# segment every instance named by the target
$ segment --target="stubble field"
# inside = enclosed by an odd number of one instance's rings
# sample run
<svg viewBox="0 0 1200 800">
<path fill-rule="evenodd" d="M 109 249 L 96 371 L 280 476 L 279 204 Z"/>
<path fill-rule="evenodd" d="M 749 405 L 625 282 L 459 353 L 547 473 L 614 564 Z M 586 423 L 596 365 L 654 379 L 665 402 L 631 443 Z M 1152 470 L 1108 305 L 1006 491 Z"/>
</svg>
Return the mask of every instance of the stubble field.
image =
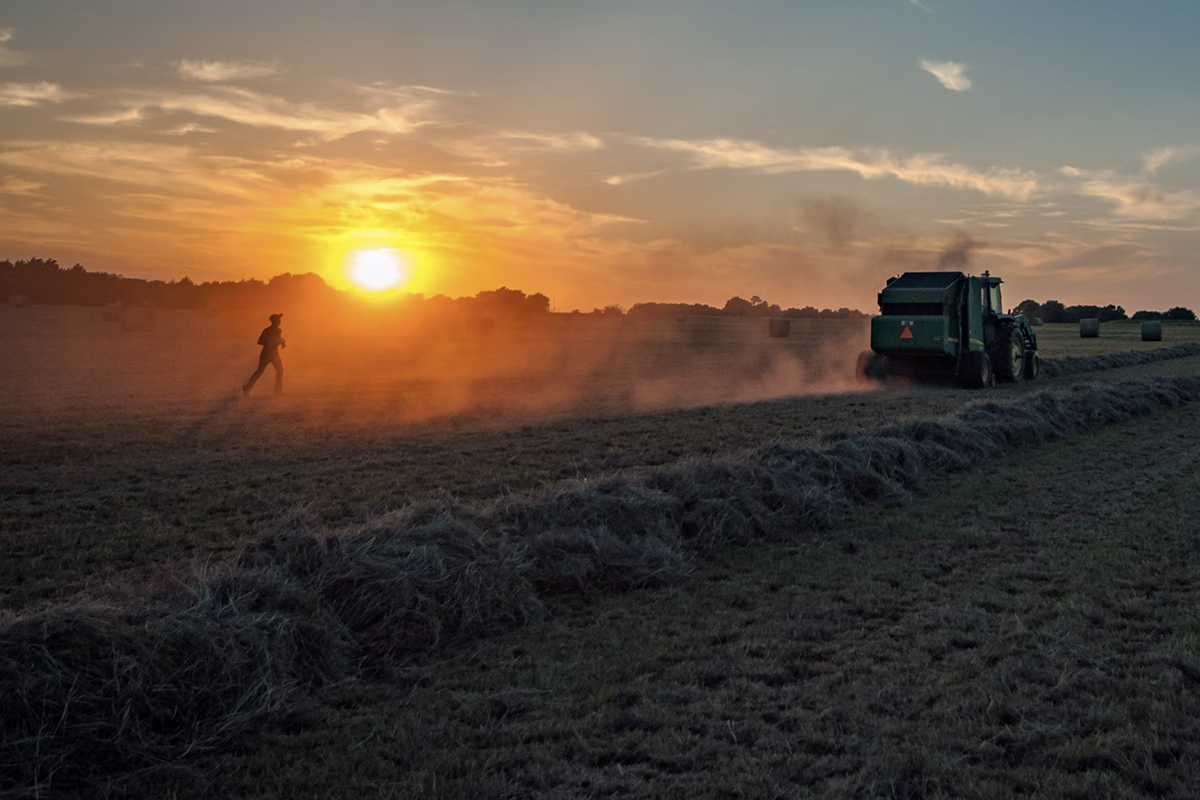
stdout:
<svg viewBox="0 0 1200 800">
<path fill-rule="evenodd" d="M 1172 408 L 1000 455 L 897 495 L 884 493 L 820 529 L 689 551 L 671 579 L 601 583 L 543 593 L 540 620 L 455 638 L 400 656 L 393 670 L 324 685 L 209 750 L 102 772 L 94 792 L 139 796 L 655 797 L 790 796 L 1189 796 L 1200 772 L 1196 587 L 1197 408 L 1182 401 Z M 1045 394 L 1085 397 L 1093 386 L 1132 380 L 1129 391 L 1198 374 L 1196 356 L 999 388 L 984 395 L 936 387 L 857 391 L 849 370 L 866 339 L 865 324 L 829 322 L 798 326 L 789 340 L 769 339 L 762 320 L 621 322 L 567 318 L 547 327 L 367 337 L 285 324 L 288 395 L 269 396 L 269 375 L 247 401 L 236 390 L 254 364 L 258 322 L 162 313 L 154 334 L 120 334 L 88 309 L 0 309 L 6 351 L 0 359 L 2 489 L 0 599 L 10 622 L 81 602 L 132 603 L 217 574 L 258 538 L 295 530 L 353 537 L 418 508 L 457 508 L 521 502 L 622 475 L 660 474 L 775 447 L 825 446 L 829 436 L 961 412 L 971 402 L 1019 406 Z M 1045 326 L 1038 332 L 1048 359 L 1159 347 L 1139 340 L 1136 325 L 1106 324 L 1100 339 L 1080 340 L 1074 326 Z M 15 795 L 84 792 L 63 772 L 3 787 Z M 1162 346 L 1200 340 L 1200 328 L 1168 325 Z"/>
</svg>

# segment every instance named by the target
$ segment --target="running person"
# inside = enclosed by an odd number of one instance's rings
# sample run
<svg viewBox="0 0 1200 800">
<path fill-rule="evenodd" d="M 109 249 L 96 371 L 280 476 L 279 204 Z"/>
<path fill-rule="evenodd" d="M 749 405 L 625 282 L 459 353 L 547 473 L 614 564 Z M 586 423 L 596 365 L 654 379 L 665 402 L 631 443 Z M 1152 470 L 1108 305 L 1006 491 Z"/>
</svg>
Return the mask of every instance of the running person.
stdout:
<svg viewBox="0 0 1200 800">
<path fill-rule="evenodd" d="M 276 313 L 269 317 L 271 325 L 264 329 L 258 340 L 258 344 L 262 346 L 258 368 L 242 388 L 243 396 L 248 396 L 252 388 L 264 372 L 268 364 L 273 365 L 275 369 L 275 394 L 282 394 L 283 388 L 283 365 L 279 353 L 279 349 L 286 346 L 286 342 L 283 338 L 280 326 L 283 315 Z"/>
</svg>

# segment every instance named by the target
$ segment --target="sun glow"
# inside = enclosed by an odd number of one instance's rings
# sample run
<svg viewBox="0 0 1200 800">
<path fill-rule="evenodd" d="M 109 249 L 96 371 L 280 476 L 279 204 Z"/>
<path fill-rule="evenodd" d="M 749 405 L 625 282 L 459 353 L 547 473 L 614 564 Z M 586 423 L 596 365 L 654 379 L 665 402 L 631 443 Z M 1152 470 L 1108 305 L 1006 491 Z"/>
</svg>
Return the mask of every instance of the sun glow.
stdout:
<svg viewBox="0 0 1200 800">
<path fill-rule="evenodd" d="M 396 250 L 389 248 L 381 249 L 357 250 L 352 253 L 350 259 L 349 274 L 354 283 L 361 289 L 372 292 L 378 292 L 397 288 L 408 278 L 402 258 Z"/>
</svg>

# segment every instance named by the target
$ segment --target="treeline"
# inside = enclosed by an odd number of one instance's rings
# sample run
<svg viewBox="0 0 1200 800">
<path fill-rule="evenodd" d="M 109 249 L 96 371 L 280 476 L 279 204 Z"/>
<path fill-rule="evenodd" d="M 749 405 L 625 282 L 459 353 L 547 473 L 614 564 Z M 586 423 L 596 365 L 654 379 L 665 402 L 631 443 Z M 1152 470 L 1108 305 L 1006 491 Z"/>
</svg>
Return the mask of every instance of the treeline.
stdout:
<svg viewBox="0 0 1200 800">
<path fill-rule="evenodd" d="M 754 295 L 749 301 L 736 296 L 729 299 L 722 308 L 701 304 L 667 303 L 639 303 L 632 306 L 627 313 L 632 316 L 650 317 L 689 316 L 757 317 L 810 318 L 840 319 L 857 318 L 868 316 L 860 311 L 843 307 L 836 310 L 828 309 L 817 309 L 811 306 L 800 308 L 791 307 L 786 309 L 777 304 L 772 304 Z"/>
<path fill-rule="evenodd" d="M 1036 317 L 1047 323 L 1077 323 L 1080 319 L 1095 318 L 1102 322 L 1130 319 L 1122 306 L 1110 304 L 1105 306 L 1087 305 L 1077 305 L 1067 306 L 1056 300 L 1048 300 L 1042 303 L 1026 299 L 1016 306 L 1012 313 L 1022 314 L 1031 318 Z M 1132 320 L 1195 320 L 1197 315 L 1185 307 L 1174 307 L 1164 312 L 1152 311 L 1137 311 L 1132 315 Z"/>
<path fill-rule="evenodd" d="M 176 281 L 149 280 L 87 270 L 79 264 L 64 269 L 53 259 L 0 260 L 0 297 L 24 296 L 34 304 L 100 306 L 119 302 L 128 307 L 228 310 L 314 306 L 334 307 L 356 302 L 352 294 L 336 290 L 315 273 L 278 275 L 265 282 L 257 279 L 196 283 L 186 277 Z M 441 295 L 426 299 L 420 295 L 408 295 L 402 299 L 408 311 L 415 305 L 430 315 L 468 314 L 489 317 L 516 317 L 549 313 L 551 300 L 544 294 L 527 295 L 522 291 L 502 287 L 496 290 L 483 291 L 473 297 L 451 298 Z"/>
<path fill-rule="evenodd" d="M 147 280 L 103 272 L 90 272 L 79 263 L 64 269 L 53 259 L 34 259 L 0 262 L 0 296 L 24 296 L 36 304 L 98 306 L 119 302 L 127 306 L 151 306 L 161 308 L 251 308 L 309 302 L 332 301 L 339 293 L 316 274 L 281 274 L 266 282 L 255 279 L 234 281 L 195 283 L 186 276 L 176 281 Z"/>
<path fill-rule="evenodd" d="M 359 302 L 354 294 L 335 289 L 314 273 L 278 275 L 265 282 L 257 279 L 197 283 L 186 277 L 173 281 L 128 278 L 117 274 L 89 271 L 79 264 L 63 269 L 55 259 L 0 260 L 0 297 L 23 296 L 35 304 L 99 306 L 119 302 L 126 306 L 212 310 L 282 308 L 316 304 L 333 307 Z M 405 311 L 437 317 L 467 315 L 483 318 L 516 318 L 550 313 L 550 299 L 542 293 L 527 294 L 519 290 L 503 287 L 467 297 L 405 295 L 399 300 Z M 628 315 L 644 317 L 710 316 L 743 317 L 854 318 L 865 316 L 862 312 L 845 308 L 819 310 L 811 306 L 784 309 L 755 296 L 748 300 L 733 296 L 720 308 L 703 304 L 667 303 L 637 303 L 629 309 Z M 593 310 L 592 314 L 619 315 L 626 313 L 618 305 Z"/>
</svg>

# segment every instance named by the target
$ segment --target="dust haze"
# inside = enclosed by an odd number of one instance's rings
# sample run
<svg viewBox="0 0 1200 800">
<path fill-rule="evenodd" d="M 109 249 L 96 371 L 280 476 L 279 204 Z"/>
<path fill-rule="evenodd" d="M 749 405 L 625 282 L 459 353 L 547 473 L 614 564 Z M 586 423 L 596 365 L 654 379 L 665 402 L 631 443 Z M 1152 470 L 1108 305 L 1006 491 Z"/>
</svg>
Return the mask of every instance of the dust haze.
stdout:
<svg viewBox="0 0 1200 800">
<path fill-rule="evenodd" d="M 340 316 L 318 308 L 286 310 L 282 325 L 287 347 L 281 352 L 285 368 L 284 395 L 273 397 L 274 370 L 269 366 L 250 396 L 242 399 L 240 389 L 258 363 L 258 335 L 267 324 L 267 312 L 207 315 L 198 311 L 159 310 L 153 331 L 129 332 L 103 320 L 100 309 L 46 305 L 27 309 L 0 307 L 0 331 L 8 345 L 0 356 L 0 398 L 12 424 L 44 424 L 48 417 L 68 423 L 117 416 L 168 425 L 245 416 L 286 419 L 298 427 L 403 425 L 416 423 L 508 426 L 559 417 L 693 407 L 854 390 L 853 360 L 866 342 L 867 320 L 793 319 L 789 338 L 769 338 L 767 318 L 679 318 L 639 319 L 618 315 L 557 314 L 515 320 L 407 318 L 379 306 Z"/>
</svg>

